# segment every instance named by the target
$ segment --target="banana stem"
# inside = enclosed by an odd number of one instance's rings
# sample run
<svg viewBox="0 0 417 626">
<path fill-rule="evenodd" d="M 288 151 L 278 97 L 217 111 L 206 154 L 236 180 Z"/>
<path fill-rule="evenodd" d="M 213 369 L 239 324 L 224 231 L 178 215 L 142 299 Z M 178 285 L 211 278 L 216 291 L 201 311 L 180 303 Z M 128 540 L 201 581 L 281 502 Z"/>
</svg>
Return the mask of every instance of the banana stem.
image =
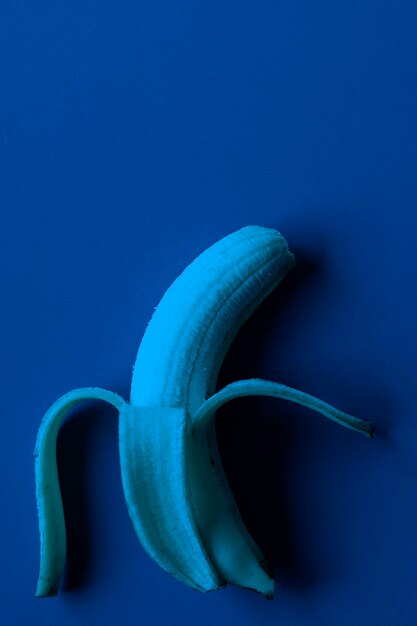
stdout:
<svg viewBox="0 0 417 626">
<path fill-rule="evenodd" d="M 373 425 L 368 421 L 363 420 L 342 412 L 330 405 L 308 394 L 279 383 L 258 379 L 249 379 L 234 382 L 228 385 L 212 396 L 205 401 L 196 412 L 193 417 L 193 422 L 197 423 L 206 418 L 227 402 L 239 397 L 250 396 L 271 396 L 287 400 L 301 405 L 320 413 L 341 425 L 369 437 L 373 437 Z"/>
<path fill-rule="evenodd" d="M 38 597 L 53 596 L 57 594 L 59 583 L 64 570 L 66 555 L 66 535 L 64 514 L 58 476 L 56 453 L 56 444 L 58 432 L 63 420 L 73 407 L 85 401 L 92 400 L 103 400 L 110 403 L 120 411 L 125 402 L 118 394 L 99 388 L 80 388 L 72 391 L 60 397 L 49 409 L 44 416 L 39 429 L 34 453 L 35 457 L 35 469 L 36 495 L 39 521 L 40 541 L 40 569 L 36 593 Z"/>
</svg>

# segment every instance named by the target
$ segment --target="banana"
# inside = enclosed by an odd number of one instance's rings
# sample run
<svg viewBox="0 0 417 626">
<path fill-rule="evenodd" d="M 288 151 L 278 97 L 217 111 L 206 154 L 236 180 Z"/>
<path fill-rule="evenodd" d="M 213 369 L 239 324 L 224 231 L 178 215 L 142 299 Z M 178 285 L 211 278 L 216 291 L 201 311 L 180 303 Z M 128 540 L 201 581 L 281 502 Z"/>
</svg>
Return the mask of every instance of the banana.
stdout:
<svg viewBox="0 0 417 626">
<path fill-rule="evenodd" d="M 122 484 L 129 514 L 141 545 L 161 567 L 187 585 L 202 592 L 212 591 L 230 584 L 257 591 L 267 598 L 273 598 L 274 580 L 265 558 L 244 525 L 224 472 L 216 440 L 215 413 L 221 405 L 238 397 L 253 395 L 267 395 L 292 401 L 319 412 L 342 425 L 372 437 L 372 424 L 346 414 L 309 395 L 275 382 L 256 379 L 236 381 L 216 393 L 217 378 L 226 352 L 243 323 L 292 268 L 295 261 L 286 241 L 278 231 L 257 226 L 248 226 L 220 240 L 197 257 L 172 284 L 155 310 L 142 339 L 134 367 L 129 404 L 116 394 L 97 388 L 78 389 L 61 396 L 46 413 L 39 428 L 35 452 L 35 475 L 41 546 L 40 570 L 36 596 L 49 596 L 57 593 L 65 562 L 65 526 L 56 465 L 56 437 L 62 420 L 75 405 L 88 399 L 104 400 L 114 405 L 119 411 L 119 444 Z"/>
</svg>

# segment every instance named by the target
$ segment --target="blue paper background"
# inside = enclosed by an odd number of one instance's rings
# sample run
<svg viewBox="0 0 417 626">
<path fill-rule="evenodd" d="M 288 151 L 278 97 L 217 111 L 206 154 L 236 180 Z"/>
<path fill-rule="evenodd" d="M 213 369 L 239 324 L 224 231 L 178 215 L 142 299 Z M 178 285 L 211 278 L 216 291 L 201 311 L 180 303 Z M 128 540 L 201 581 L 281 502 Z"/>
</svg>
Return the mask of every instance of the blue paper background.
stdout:
<svg viewBox="0 0 417 626">
<path fill-rule="evenodd" d="M 214 624 L 313 626 L 415 625 L 417 606 L 417 402 L 416 398 L 417 126 L 417 7 L 406 1 L 274 2 L 92 1 L 17 1 L 2 4 L 0 27 L 2 370 L 2 402 L 0 471 L 2 497 L 0 586 L 2 623 L 9 625 Z M 41 416 L 58 396 L 78 386 L 102 386 L 128 396 L 133 361 L 146 324 L 165 290 L 189 262 L 216 240 L 249 223 L 273 227 L 283 232 L 298 260 L 297 268 L 242 329 L 225 361 L 219 385 L 243 377 L 266 377 L 303 389 L 354 415 L 373 420 L 378 431 L 372 442 L 301 408 L 271 399 L 240 400 L 219 413 L 218 434 L 225 465 L 245 521 L 271 561 L 277 574 L 276 599 L 268 603 L 257 595 L 232 588 L 203 596 L 186 588 L 157 567 L 139 546 L 125 507 L 120 480 L 116 412 L 100 404 L 87 405 L 71 416 L 60 433 L 58 453 L 69 531 L 69 566 L 60 596 L 49 600 L 34 599 L 39 553 L 32 453 Z"/>
</svg>

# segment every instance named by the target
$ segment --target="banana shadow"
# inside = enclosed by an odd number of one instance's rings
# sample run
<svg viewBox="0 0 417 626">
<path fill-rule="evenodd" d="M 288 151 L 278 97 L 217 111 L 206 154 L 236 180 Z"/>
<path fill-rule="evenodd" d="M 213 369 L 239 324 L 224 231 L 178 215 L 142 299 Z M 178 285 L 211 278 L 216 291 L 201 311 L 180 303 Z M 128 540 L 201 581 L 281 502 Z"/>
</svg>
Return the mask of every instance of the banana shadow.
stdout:
<svg viewBox="0 0 417 626">
<path fill-rule="evenodd" d="M 67 554 L 65 570 L 63 581 L 63 589 L 67 591 L 76 589 L 85 585 L 90 579 L 93 556 L 92 527 L 87 484 L 88 469 L 87 469 L 88 459 L 95 433 L 99 430 L 99 409 L 94 406 L 87 405 L 74 411 L 72 415 L 63 423 L 59 432 L 57 442 L 57 459 L 59 479 L 65 518 L 67 542 Z"/>
<path fill-rule="evenodd" d="M 304 591 L 322 581 L 338 575 L 343 564 L 331 555 L 322 553 L 321 537 L 318 544 L 313 540 L 309 520 L 296 500 L 306 488 L 299 468 L 303 461 L 299 455 L 304 446 L 318 444 L 319 435 L 314 435 L 314 421 L 309 432 L 313 440 L 306 443 L 306 435 L 300 431 L 299 409 L 294 405 L 268 398 L 244 398 L 235 400 L 220 408 L 216 417 L 217 439 L 224 468 L 244 522 L 252 536 L 263 552 L 280 585 Z M 271 335 L 283 342 L 305 322 L 305 303 L 309 301 L 309 292 L 316 292 L 325 282 L 326 269 L 321 258 L 296 252 L 297 264 L 281 284 L 261 305 L 243 326 L 228 352 L 219 375 L 218 389 L 237 379 L 258 377 Z M 358 415 L 377 422 L 378 426 L 375 436 L 386 438 L 386 416 L 392 413 L 386 390 L 381 391 L 376 381 L 365 381 L 349 375 L 349 395 L 356 399 L 353 409 L 358 409 Z M 331 388 L 337 390 L 342 381 L 330 381 Z M 284 328 L 285 336 L 275 329 Z M 345 384 L 341 397 L 347 393 Z"/>
</svg>

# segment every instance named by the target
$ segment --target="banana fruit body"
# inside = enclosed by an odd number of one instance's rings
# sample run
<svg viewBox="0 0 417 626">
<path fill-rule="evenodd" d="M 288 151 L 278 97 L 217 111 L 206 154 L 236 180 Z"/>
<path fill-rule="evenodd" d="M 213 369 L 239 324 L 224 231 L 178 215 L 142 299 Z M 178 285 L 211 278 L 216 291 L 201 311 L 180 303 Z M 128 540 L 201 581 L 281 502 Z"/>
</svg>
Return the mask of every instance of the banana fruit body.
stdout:
<svg viewBox="0 0 417 626">
<path fill-rule="evenodd" d="M 343 413 L 309 395 L 273 382 L 254 379 L 233 383 L 216 393 L 218 374 L 228 348 L 244 322 L 294 265 L 294 258 L 284 238 L 276 230 L 255 226 L 249 226 L 229 235 L 209 248 L 184 270 L 167 291 L 152 316 L 140 345 L 134 369 L 129 404 L 109 391 L 92 388 L 76 390 L 60 398 L 45 415 L 38 433 L 35 467 L 41 542 L 41 563 L 37 595 L 56 595 L 65 562 L 65 531 L 55 457 L 56 436 L 62 419 L 73 405 L 88 398 L 102 399 L 112 403 L 119 411 L 119 441 L 122 482 L 129 513 L 138 537 L 146 551 L 161 567 L 189 586 L 203 592 L 214 590 L 229 584 L 255 590 L 269 598 L 273 596 L 274 581 L 265 559 L 243 523 L 222 466 L 215 433 L 215 412 L 223 403 L 244 395 L 268 395 L 296 402 L 321 413 L 347 427 L 370 436 L 373 430 L 369 423 Z"/>
</svg>

